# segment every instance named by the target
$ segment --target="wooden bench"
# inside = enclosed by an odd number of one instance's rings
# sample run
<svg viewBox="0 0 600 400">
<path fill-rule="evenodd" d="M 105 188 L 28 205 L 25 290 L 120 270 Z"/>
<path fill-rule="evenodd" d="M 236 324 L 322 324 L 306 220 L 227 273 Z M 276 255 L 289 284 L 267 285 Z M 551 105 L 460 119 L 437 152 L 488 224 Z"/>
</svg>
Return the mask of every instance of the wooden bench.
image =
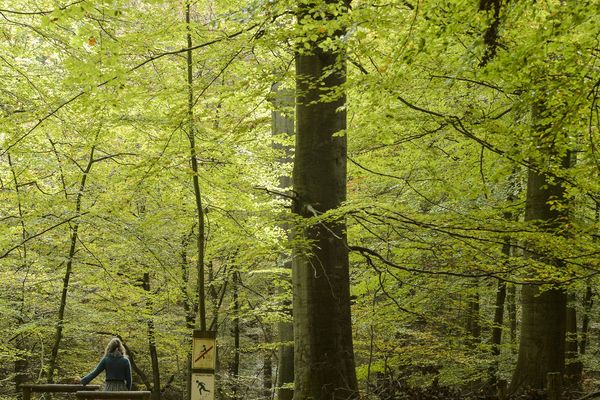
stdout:
<svg viewBox="0 0 600 400">
<path fill-rule="evenodd" d="M 146 400 L 150 398 L 151 392 L 149 391 L 77 391 L 75 396 L 79 399 L 92 400 L 111 400 L 115 399 L 122 400 Z"/>
<path fill-rule="evenodd" d="M 23 393 L 23 400 L 31 400 L 31 393 L 75 393 L 79 391 L 94 391 L 100 389 L 99 385 L 66 384 L 21 384 L 20 387 Z"/>
</svg>

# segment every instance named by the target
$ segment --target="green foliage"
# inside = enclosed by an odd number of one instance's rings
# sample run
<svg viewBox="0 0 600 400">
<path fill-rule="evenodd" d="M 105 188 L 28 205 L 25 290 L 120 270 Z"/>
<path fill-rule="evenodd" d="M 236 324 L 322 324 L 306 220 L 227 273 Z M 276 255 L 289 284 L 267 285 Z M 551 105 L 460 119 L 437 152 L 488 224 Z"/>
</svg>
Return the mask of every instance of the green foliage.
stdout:
<svg viewBox="0 0 600 400">
<path fill-rule="evenodd" d="M 515 345 L 505 321 L 500 358 L 493 357 L 490 344 L 497 280 L 564 286 L 581 297 L 587 283 L 594 284 L 598 262 L 599 120 L 598 2 L 510 2 L 501 8 L 495 57 L 481 64 L 490 44 L 483 40 L 495 17 L 471 1 L 396 1 L 354 0 L 347 14 L 326 1 L 194 1 L 190 29 L 194 44 L 193 107 L 201 189 L 206 210 L 206 253 L 209 313 L 218 331 L 224 388 L 235 383 L 253 388 L 264 358 L 274 354 L 278 342 L 272 326 L 289 319 L 290 285 L 284 265 L 293 246 L 307 249 L 313 244 L 287 240 L 286 226 L 301 224 L 288 215 L 289 199 L 278 195 L 278 179 L 292 168 L 280 160 L 293 138 L 271 134 L 272 84 L 293 88 L 293 57 L 316 42 L 323 51 L 343 50 L 348 63 L 348 85 L 322 97 L 346 94 L 348 153 L 348 199 L 341 209 L 303 221 L 308 225 L 346 219 L 352 270 L 354 334 L 358 376 L 365 391 L 382 376 L 410 376 L 409 383 L 426 386 L 434 380 L 464 388 L 487 380 L 490 367 L 498 360 L 501 377 L 513 370 Z M 163 385 L 174 375 L 170 391 L 176 399 L 183 396 L 190 331 L 186 317 L 196 304 L 196 220 L 187 134 L 187 82 L 184 47 L 187 30 L 180 2 L 113 0 L 72 2 L 4 0 L 0 28 L 0 274 L 0 354 L 3 397 L 12 398 L 15 360 L 26 360 L 27 380 L 43 381 L 55 330 L 71 235 L 77 225 L 78 232 L 57 374 L 59 379 L 77 378 L 93 367 L 110 335 L 121 335 L 134 354 L 137 365 L 149 377 L 148 320 L 154 322 Z M 549 229 L 540 221 L 523 222 L 527 170 L 538 170 L 565 186 L 566 201 L 554 200 L 553 208 L 568 211 L 568 219 Z M 236 318 L 242 327 L 240 378 L 226 372 L 236 353 L 230 331 Z M 233 310 L 232 274 L 240 273 L 239 310 Z M 92 148 L 94 156 L 77 214 L 77 197 Z M 587 371 L 599 370 L 590 352 L 582 358 Z M 568 152 L 576 153 L 576 161 L 566 169 L 559 161 Z M 466 328 L 475 318 L 482 329 L 478 338 Z M 475 316 L 466 311 L 476 297 L 480 308 Z M 143 273 L 150 273 L 150 291 L 141 287 Z M 256 389 L 247 389 L 252 398 L 265 395 Z M 526 252 L 542 256 L 534 260 L 521 257 Z M 510 255 L 502 250 L 506 242 L 513 246 Z M 310 6 L 297 23 L 295 16 Z"/>
</svg>

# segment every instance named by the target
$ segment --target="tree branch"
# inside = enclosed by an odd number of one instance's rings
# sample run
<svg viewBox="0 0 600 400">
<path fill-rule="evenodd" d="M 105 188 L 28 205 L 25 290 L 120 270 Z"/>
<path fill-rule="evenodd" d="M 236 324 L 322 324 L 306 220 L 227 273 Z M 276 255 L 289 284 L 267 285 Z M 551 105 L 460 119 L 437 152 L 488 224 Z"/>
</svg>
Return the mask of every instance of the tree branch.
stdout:
<svg viewBox="0 0 600 400">
<path fill-rule="evenodd" d="M 2 254 L 0 254 L 0 259 L 7 257 L 11 252 L 33 239 L 42 235 L 58 227 L 84 215 L 88 212 L 84 212 L 60 222 L 26 238 L 18 244 L 12 247 L 7 250 Z"/>
<path fill-rule="evenodd" d="M 74 5 L 76 5 L 84 2 L 87 0 L 78 0 L 63 6 L 60 6 L 54 10 L 42 11 L 32 12 L 13 10 L 4 9 L 0 9 L 0 12 L 17 15 L 47 15 L 52 13 L 56 11 L 61 11 L 66 9 Z"/>
</svg>

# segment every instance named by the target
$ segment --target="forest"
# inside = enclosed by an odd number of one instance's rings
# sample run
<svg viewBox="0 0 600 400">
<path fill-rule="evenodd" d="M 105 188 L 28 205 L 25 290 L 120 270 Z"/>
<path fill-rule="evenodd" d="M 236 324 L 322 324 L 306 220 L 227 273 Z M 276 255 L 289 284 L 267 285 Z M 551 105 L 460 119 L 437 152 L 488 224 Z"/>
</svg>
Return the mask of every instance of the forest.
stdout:
<svg viewBox="0 0 600 400">
<path fill-rule="evenodd" d="M 76 383 L 96 366 L 110 338 L 121 338 L 131 363 L 134 390 L 150 391 L 152 400 L 192 400 L 192 337 L 196 331 L 216 335 L 213 400 L 290 400 L 587 399 L 600 397 L 600 140 L 600 0 L 0 0 L 0 400 L 23 400 L 21 384 Z"/>
</svg>

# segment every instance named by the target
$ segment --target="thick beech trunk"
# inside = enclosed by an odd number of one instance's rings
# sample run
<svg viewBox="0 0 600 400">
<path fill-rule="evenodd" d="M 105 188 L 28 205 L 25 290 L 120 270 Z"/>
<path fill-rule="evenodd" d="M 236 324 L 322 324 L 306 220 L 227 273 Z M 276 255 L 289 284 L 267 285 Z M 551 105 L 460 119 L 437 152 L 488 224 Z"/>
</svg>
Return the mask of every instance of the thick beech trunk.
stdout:
<svg viewBox="0 0 600 400">
<path fill-rule="evenodd" d="M 592 309 L 594 292 L 589 279 L 586 283 L 586 291 L 584 296 L 583 305 L 583 312 L 581 333 L 579 350 L 581 355 L 586 354 L 587 347 L 589 339 L 589 330 L 591 307 Z M 596 202 L 595 209 L 595 219 L 596 225 L 600 220 L 600 202 Z"/>
<path fill-rule="evenodd" d="M 554 289 L 543 291 L 537 286 L 532 285 L 522 287 L 522 299 L 523 315 L 518 360 L 511 384 L 511 392 L 524 387 L 543 389 L 545 385 L 546 373 L 551 372 L 564 372 L 565 346 L 566 295 L 562 289 Z"/>
<path fill-rule="evenodd" d="M 357 397 L 357 385 L 353 352 L 349 290 L 349 266 L 345 223 L 343 219 L 332 221 L 325 221 L 295 230 L 295 239 L 309 244 L 303 248 L 295 248 L 293 260 L 293 300 L 295 351 L 295 400 L 318 399 L 337 400 Z M 339 94 L 340 86 L 345 83 L 345 65 L 341 51 L 330 50 L 324 51 L 314 42 L 309 42 L 310 49 L 304 49 L 296 55 L 296 144 L 293 177 L 294 191 L 296 195 L 293 211 L 302 218 L 312 218 L 340 206 L 346 197 L 346 125 L 345 98 Z M 311 3 L 301 10 L 300 20 L 311 13 Z M 342 13 L 345 7 L 343 3 L 335 1 L 326 2 L 339 5 Z M 327 100 L 321 99 L 321 95 L 330 95 Z"/>
<path fill-rule="evenodd" d="M 526 387 L 541 389 L 545 387 L 546 373 L 551 372 L 564 373 L 565 357 L 566 301 L 566 291 L 561 288 L 542 288 L 536 285 L 525 285 L 522 289 L 522 324 L 517 365 L 513 375 L 510 389 L 511 393 Z M 525 217 L 525 221 L 536 221 L 541 229 L 554 233 L 565 220 L 564 211 L 559 211 L 560 207 L 552 206 L 552 202 L 564 202 L 564 189 L 561 185 L 544 173 L 530 169 L 528 175 Z M 539 144 L 538 148 L 544 149 L 546 157 L 556 156 L 554 145 L 545 128 L 541 127 L 542 132 L 536 140 Z M 555 267 L 560 267 L 559 262 L 526 252 L 525 257 L 535 258 Z M 534 110 L 534 121 L 546 117 L 537 106 Z M 562 158 L 560 167 L 569 168 L 569 155 Z"/>
</svg>

